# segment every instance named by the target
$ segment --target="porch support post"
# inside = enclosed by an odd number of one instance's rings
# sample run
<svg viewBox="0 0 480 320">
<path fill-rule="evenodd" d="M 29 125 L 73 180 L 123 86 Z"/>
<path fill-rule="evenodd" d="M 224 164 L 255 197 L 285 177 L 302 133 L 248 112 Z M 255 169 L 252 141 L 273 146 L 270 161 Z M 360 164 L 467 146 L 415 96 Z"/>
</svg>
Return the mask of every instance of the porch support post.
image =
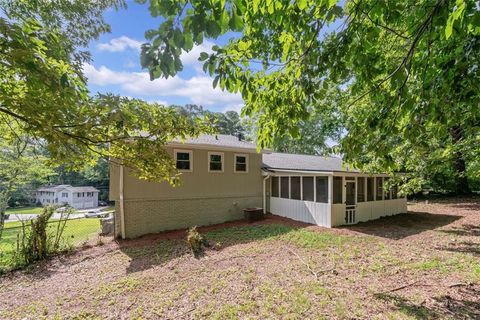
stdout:
<svg viewBox="0 0 480 320">
<path fill-rule="evenodd" d="M 124 167 L 122 164 L 120 167 L 119 181 L 119 185 L 120 215 L 121 239 L 125 239 L 126 235 L 125 225 L 124 206 Z"/>
<path fill-rule="evenodd" d="M 266 214 L 266 206 L 267 202 L 266 197 L 266 181 L 269 177 L 269 175 L 267 175 L 263 180 L 263 213 Z"/>
<path fill-rule="evenodd" d="M 333 203 L 333 175 L 329 175 L 328 178 L 328 204 L 331 206 Z"/>
<path fill-rule="evenodd" d="M 346 202 L 346 181 L 345 176 L 342 176 L 342 203 L 345 204 Z"/>
<path fill-rule="evenodd" d="M 355 176 L 355 205 L 357 204 L 358 200 L 358 178 L 359 177 Z"/>
</svg>

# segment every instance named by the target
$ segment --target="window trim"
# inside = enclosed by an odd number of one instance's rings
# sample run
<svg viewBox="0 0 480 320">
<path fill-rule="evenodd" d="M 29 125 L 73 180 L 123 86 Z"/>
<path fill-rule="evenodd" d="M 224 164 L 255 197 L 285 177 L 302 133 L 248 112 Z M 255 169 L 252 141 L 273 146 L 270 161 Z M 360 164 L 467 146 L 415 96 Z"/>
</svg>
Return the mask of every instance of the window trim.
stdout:
<svg viewBox="0 0 480 320">
<path fill-rule="evenodd" d="M 233 165 L 234 169 L 234 173 L 240 173 L 244 174 L 249 172 L 249 158 L 248 154 L 244 154 L 236 153 L 234 155 L 234 163 Z M 236 169 L 237 161 L 236 163 L 237 158 L 235 157 L 240 156 L 246 157 L 245 158 L 246 170 L 244 171 L 237 171 Z"/>
<path fill-rule="evenodd" d="M 225 165 L 224 164 L 225 160 L 224 153 L 222 152 L 218 152 L 212 151 L 207 153 L 207 166 L 208 172 L 213 173 L 223 173 Z M 213 155 L 217 155 L 221 156 L 221 170 L 211 170 L 210 167 L 210 156 Z"/>
<path fill-rule="evenodd" d="M 175 165 L 176 167 L 177 158 L 177 154 L 180 153 L 189 153 L 190 170 L 180 169 L 175 169 L 178 170 L 180 172 L 193 172 L 193 152 L 192 150 L 182 149 L 174 149 L 174 157 Z"/>
</svg>

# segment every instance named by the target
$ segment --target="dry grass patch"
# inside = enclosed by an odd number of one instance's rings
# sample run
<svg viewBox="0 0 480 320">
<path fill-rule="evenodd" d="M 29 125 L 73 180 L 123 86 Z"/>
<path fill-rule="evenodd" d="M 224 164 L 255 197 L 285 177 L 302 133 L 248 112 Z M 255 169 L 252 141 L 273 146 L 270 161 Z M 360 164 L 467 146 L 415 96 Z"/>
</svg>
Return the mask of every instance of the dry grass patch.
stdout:
<svg viewBox="0 0 480 320">
<path fill-rule="evenodd" d="M 476 248 L 480 242 L 475 226 L 480 224 L 480 210 L 471 202 L 411 205 L 411 213 L 346 228 L 329 230 L 322 228 L 291 223 L 275 218 L 254 225 L 226 227 L 202 232 L 215 246 L 199 258 L 193 257 L 184 238 L 166 236 L 126 241 L 119 245 L 112 243 L 78 252 L 74 255 L 41 265 L 31 273 L 19 272 L 6 275 L 0 283 L 0 319 L 42 318 L 93 319 L 97 318 L 170 319 L 385 319 L 480 319 L 480 261 Z"/>
</svg>

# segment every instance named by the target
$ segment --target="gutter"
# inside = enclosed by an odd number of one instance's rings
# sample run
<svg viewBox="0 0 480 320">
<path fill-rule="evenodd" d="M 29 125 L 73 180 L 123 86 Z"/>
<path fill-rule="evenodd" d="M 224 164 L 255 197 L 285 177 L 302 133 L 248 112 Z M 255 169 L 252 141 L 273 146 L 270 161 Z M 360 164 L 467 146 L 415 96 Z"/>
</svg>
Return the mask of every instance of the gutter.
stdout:
<svg viewBox="0 0 480 320">
<path fill-rule="evenodd" d="M 125 240 L 125 226 L 124 205 L 124 169 L 123 165 L 120 165 L 119 183 L 120 213 L 120 218 L 121 238 Z"/>
</svg>

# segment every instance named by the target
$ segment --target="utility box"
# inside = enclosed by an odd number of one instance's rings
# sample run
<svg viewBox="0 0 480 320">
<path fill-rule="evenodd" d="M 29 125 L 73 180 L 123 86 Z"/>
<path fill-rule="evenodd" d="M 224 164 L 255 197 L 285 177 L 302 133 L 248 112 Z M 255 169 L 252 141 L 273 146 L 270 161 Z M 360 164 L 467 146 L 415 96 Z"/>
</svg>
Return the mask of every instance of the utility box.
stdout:
<svg viewBox="0 0 480 320">
<path fill-rule="evenodd" d="M 263 208 L 248 208 L 244 209 L 244 216 L 247 221 L 251 223 L 251 222 L 258 221 L 264 219 L 264 217 Z"/>
</svg>

